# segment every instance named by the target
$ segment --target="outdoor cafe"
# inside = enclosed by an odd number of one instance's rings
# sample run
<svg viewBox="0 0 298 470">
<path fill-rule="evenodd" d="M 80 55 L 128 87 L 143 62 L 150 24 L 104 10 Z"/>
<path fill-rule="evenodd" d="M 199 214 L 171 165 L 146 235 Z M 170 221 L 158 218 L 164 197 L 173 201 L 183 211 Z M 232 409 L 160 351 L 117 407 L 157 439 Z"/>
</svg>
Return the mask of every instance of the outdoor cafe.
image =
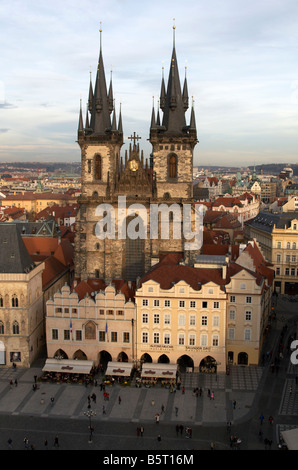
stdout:
<svg viewBox="0 0 298 470">
<path fill-rule="evenodd" d="M 44 366 L 42 370 L 43 374 L 40 378 L 41 382 L 64 383 L 84 383 L 93 380 L 94 372 L 95 372 L 94 365 L 94 361 L 80 360 L 58 359 L 50 358 L 46 360 L 46 361 Z"/>
<path fill-rule="evenodd" d="M 159 363 L 155 364 L 151 363 L 145 363 L 142 365 L 141 376 L 141 383 L 146 386 L 149 387 L 159 384 L 164 387 L 169 388 L 176 385 L 177 364 L 171 364 Z"/>
</svg>

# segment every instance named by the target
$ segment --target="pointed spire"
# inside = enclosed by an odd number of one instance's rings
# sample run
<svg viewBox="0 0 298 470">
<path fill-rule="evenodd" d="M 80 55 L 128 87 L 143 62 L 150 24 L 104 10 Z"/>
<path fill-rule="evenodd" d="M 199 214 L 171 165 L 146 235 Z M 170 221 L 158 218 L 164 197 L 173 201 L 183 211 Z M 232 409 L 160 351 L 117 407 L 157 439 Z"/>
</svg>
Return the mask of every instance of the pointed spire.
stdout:
<svg viewBox="0 0 298 470">
<path fill-rule="evenodd" d="M 151 129 L 155 129 L 156 127 L 155 115 L 154 104 L 154 96 L 153 99 L 152 113 L 151 120 Z"/>
<path fill-rule="evenodd" d="M 114 101 L 113 99 L 113 95 L 112 78 L 112 70 L 111 68 L 110 82 L 108 98 L 109 102 L 109 108 L 110 114 L 113 110 Z"/>
<path fill-rule="evenodd" d="M 191 114 L 190 125 L 190 129 L 194 130 L 194 129 L 196 130 L 195 111 L 194 113 L 194 101 L 192 97 L 192 105 Z"/>
<path fill-rule="evenodd" d="M 176 27 L 174 25 L 173 30 L 173 49 L 172 54 L 166 94 L 164 105 L 161 103 L 161 108 L 164 112 L 162 125 L 165 129 L 165 132 L 174 133 L 182 133 L 184 130 L 186 125 L 185 116 L 185 110 L 181 92 L 181 86 L 180 82 L 178 65 L 176 56 L 175 45 L 175 31 Z M 162 102 L 162 94 L 161 96 L 161 100 Z"/>
<path fill-rule="evenodd" d="M 119 119 L 118 126 L 118 131 L 119 133 L 123 133 L 122 119 L 121 106 L 121 102 L 120 105 Z"/>
<path fill-rule="evenodd" d="M 112 123 L 112 131 L 117 131 L 116 116 L 116 111 L 114 106 L 114 109 Z"/>
<path fill-rule="evenodd" d="M 78 132 L 83 132 L 84 127 L 83 125 L 82 108 L 82 101 L 80 98 L 80 108 L 79 117 Z"/>
<path fill-rule="evenodd" d="M 163 111 L 164 110 L 166 101 L 166 90 L 164 78 L 164 67 L 162 67 L 162 81 L 161 85 L 160 102 L 160 107 Z"/>
<path fill-rule="evenodd" d="M 187 84 L 187 80 L 186 73 L 187 67 L 185 67 L 185 77 L 183 89 L 183 96 L 182 94 L 183 103 L 185 111 L 188 109 L 189 105 L 188 88 Z"/>
<path fill-rule="evenodd" d="M 159 107 L 159 103 L 158 101 L 157 112 L 156 123 L 157 127 L 160 127 L 160 122 Z"/>
<path fill-rule="evenodd" d="M 87 103 L 86 110 L 86 114 L 85 129 L 88 130 L 89 130 L 90 127 L 89 122 L 89 114 L 88 109 L 88 105 Z"/>
<path fill-rule="evenodd" d="M 100 51 L 98 63 L 97 73 L 94 94 L 92 110 L 91 118 L 91 122 L 90 124 L 92 129 L 95 134 L 104 134 L 111 129 L 111 125 L 109 104 L 109 100 L 106 83 L 103 60 L 102 53 L 102 31 L 100 28 Z"/>
<path fill-rule="evenodd" d="M 91 78 L 92 73 L 90 69 L 90 80 L 89 91 L 88 106 L 90 114 L 92 112 L 93 98 L 93 93 L 92 80 L 92 76 Z"/>
</svg>

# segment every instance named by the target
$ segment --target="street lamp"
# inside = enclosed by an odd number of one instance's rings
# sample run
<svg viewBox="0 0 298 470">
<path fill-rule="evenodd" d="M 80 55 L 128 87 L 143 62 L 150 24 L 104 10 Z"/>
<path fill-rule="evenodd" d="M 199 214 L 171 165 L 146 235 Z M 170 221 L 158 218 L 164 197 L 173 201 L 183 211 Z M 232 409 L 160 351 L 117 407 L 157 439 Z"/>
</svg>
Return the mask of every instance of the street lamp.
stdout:
<svg viewBox="0 0 298 470">
<path fill-rule="evenodd" d="M 89 431 L 90 429 L 89 443 L 92 443 L 92 436 L 94 428 L 92 426 L 92 417 L 95 416 L 96 416 L 96 412 L 92 410 L 87 410 L 89 411 L 84 412 L 84 414 L 88 419 L 89 417 Z"/>
</svg>

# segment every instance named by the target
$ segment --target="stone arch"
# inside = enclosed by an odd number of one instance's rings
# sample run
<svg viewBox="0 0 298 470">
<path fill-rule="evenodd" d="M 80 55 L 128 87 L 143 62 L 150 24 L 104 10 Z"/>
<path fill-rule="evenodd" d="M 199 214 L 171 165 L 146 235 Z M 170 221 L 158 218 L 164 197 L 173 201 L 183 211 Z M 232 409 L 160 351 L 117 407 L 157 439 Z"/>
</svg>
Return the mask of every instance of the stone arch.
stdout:
<svg viewBox="0 0 298 470">
<path fill-rule="evenodd" d="M 248 365 L 248 354 L 245 352 L 240 352 L 238 355 L 238 365 Z"/>
<path fill-rule="evenodd" d="M 112 357 L 110 353 L 104 350 L 98 353 L 98 362 L 102 367 L 105 371 L 108 362 L 112 361 Z"/>
<path fill-rule="evenodd" d="M 199 366 L 200 372 L 205 373 L 215 373 L 216 371 L 216 360 L 211 356 L 205 356 L 201 361 Z"/>
<path fill-rule="evenodd" d="M 59 349 L 54 353 L 53 357 L 56 359 L 68 359 L 68 356 L 64 350 L 60 349 Z"/>
<path fill-rule="evenodd" d="M 128 357 L 126 353 L 122 351 L 122 352 L 119 353 L 117 357 L 117 361 L 120 362 L 128 362 Z"/>
<path fill-rule="evenodd" d="M 178 358 L 177 363 L 179 367 L 179 369 L 182 373 L 185 372 L 188 367 L 194 368 L 194 362 L 192 358 L 190 356 L 186 355 L 183 355 Z"/>
<path fill-rule="evenodd" d="M 80 350 L 75 351 L 75 353 L 73 355 L 73 359 L 80 360 L 87 360 L 87 356 L 83 351 L 79 349 Z"/>
<path fill-rule="evenodd" d="M 148 353 L 144 353 L 141 357 L 141 362 L 146 363 L 152 363 L 153 361 L 152 362 L 152 358 Z"/>
<path fill-rule="evenodd" d="M 169 357 L 167 355 L 163 354 L 158 358 L 158 361 L 156 362 L 161 363 L 169 364 L 170 362 Z"/>
</svg>

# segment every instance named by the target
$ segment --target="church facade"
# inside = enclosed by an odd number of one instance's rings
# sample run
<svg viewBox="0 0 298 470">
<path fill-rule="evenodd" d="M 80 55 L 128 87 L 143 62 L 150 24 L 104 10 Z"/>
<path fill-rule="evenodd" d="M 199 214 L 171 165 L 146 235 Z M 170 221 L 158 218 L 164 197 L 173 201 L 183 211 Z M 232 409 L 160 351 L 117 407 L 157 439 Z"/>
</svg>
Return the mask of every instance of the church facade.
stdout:
<svg viewBox="0 0 298 470">
<path fill-rule="evenodd" d="M 195 216 L 193 201 L 193 153 L 197 140 L 194 110 L 192 106 L 189 126 L 186 122 L 185 114 L 189 106 L 188 90 L 186 78 L 181 88 L 174 41 L 167 86 L 162 76 L 160 99 L 160 107 L 163 115 L 160 120 L 159 109 L 156 114 L 153 105 L 151 123 L 148 118 L 149 140 L 152 145 L 152 152 L 149 158 L 145 159 L 138 142 L 139 138 L 134 132 L 129 149 L 123 158 L 121 151 L 124 142 L 121 110 L 117 120 L 114 104 L 112 80 L 107 88 L 101 45 L 95 84 L 90 79 L 88 106 L 84 122 L 81 108 L 78 129 L 78 143 L 81 149 L 82 181 L 81 196 L 78 201 L 80 207 L 76 223 L 75 260 L 76 278 L 85 281 L 90 278 L 99 278 L 107 282 L 116 279 L 135 281 L 143 275 L 159 257 L 161 253 L 173 251 L 183 253 L 185 262 L 191 265 L 198 250 L 188 248 L 185 233 L 181 228 L 183 221 L 183 207 L 190 207 L 190 227 L 194 228 Z M 157 217 L 157 234 L 152 236 L 153 207 L 161 208 L 168 218 L 169 234 L 163 237 L 161 232 L 161 216 L 159 211 Z M 131 227 L 138 236 L 129 236 Z M 114 225 L 109 232 L 109 224 Z"/>
</svg>

